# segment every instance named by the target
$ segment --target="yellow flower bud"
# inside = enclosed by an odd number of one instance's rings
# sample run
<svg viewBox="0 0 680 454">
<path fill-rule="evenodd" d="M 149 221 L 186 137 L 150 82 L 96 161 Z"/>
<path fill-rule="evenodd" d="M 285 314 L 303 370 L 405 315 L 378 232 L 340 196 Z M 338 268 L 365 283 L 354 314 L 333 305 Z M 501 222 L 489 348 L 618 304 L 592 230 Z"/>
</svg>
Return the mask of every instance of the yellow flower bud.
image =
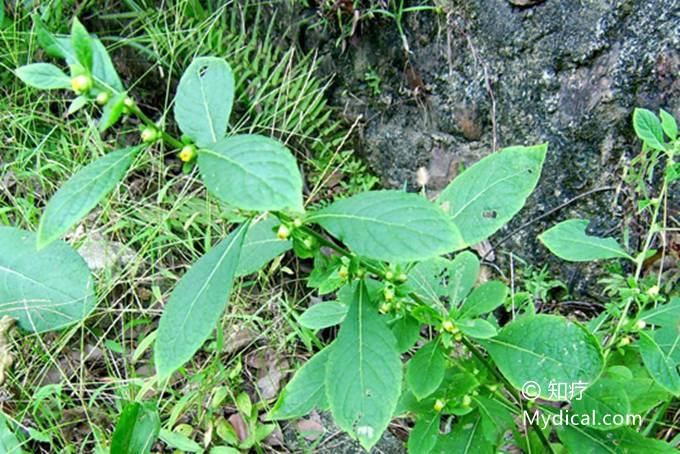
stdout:
<svg viewBox="0 0 680 454">
<path fill-rule="evenodd" d="M 438 398 L 435 402 L 433 407 L 435 411 L 440 412 L 445 407 L 446 403 L 443 401 L 439 399 Z"/>
<path fill-rule="evenodd" d="M 442 328 L 447 332 L 453 334 L 457 333 L 457 329 L 453 323 L 453 322 L 449 320 L 445 320 L 442 324 Z"/>
<path fill-rule="evenodd" d="M 101 106 L 107 104 L 110 98 L 110 96 L 108 92 L 100 92 L 96 97 L 96 103 Z"/>
<path fill-rule="evenodd" d="M 618 342 L 617 346 L 620 347 L 624 347 L 630 344 L 631 343 L 631 339 L 629 336 L 625 336 Z"/>
<path fill-rule="evenodd" d="M 189 162 L 193 160 L 195 158 L 196 154 L 196 150 L 195 146 L 191 145 L 187 145 L 182 148 L 182 149 L 179 154 L 179 157 L 181 161 L 185 162 Z"/>
<path fill-rule="evenodd" d="M 347 278 L 348 274 L 349 274 L 348 271 L 347 267 L 343 265 L 339 268 L 338 273 L 341 278 Z"/>
<path fill-rule="evenodd" d="M 281 224 L 278 229 L 277 234 L 277 238 L 280 240 L 286 240 L 288 239 L 290 235 L 290 231 L 288 227 L 286 225 L 282 224 Z"/>
<path fill-rule="evenodd" d="M 382 303 L 379 309 L 379 312 L 384 314 L 390 312 L 391 308 L 391 306 L 390 304 L 385 302 L 386 303 Z"/>
<path fill-rule="evenodd" d="M 471 397 L 469 395 L 465 395 L 462 399 L 462 406 L 467 407 L 468 407 L 471 405 L 472 401 Z"/>
<path fill-rule="evenodd" d="M 159 136 L 158 132 L 155 128 L 149 127 L 145 127 L 141 133 L 141 140 L 146 143 L 154 142 L 154 141 L 158 140 Z"/>
<path fill-rule="evenodd" d="M 395 294 L 393 289 L 388 287 L 387 286 L 384 290 L 384 299 L 389 302 L 393 300 L 394 300 Z"/>
<path fill-rule="evenodd" d="M 73 90 L 77 93 L 87 93 L 92 87 L 92 79 L 85 75 L 79 75 L 71 79 L 71 85 Z"/>
<path fill-rule="evenodd" d="M 394 278 L 394 273 L 391 271 L 387 271 L 385 274 L 385 279 L 389 281 L 392 281 Z"/>
</svg>

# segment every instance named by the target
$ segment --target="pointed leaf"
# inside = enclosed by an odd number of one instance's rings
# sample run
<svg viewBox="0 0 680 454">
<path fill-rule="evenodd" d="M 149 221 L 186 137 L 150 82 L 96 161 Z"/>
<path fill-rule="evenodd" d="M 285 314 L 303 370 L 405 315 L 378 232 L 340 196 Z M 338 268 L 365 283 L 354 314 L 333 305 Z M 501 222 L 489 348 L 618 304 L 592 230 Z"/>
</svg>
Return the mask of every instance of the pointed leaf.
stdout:
<svg viewBox="0 0 680 454">
<path fill-rule="evenodd" d="M 303 313 L 298 322 L 304 327 L 311 329 L 321 329 L 339 324 L 345 319 L 348 311 L 348 306 L 339 302 L 331 301 L 326 301 L 312 306 Z"/>
<path fill-rule="evenodd" d="M 572 219 L 559 223 L 541 234 L 538 238 L 553 254 L 565 260 L 572 261 L 588 261 L 615 258 L 623 258 L 632 259 L 618 243 L 614 238 L 604 238 L 587 235 L 586 230 L 589 223 L 587 220 Z"/>
<path fill-rule="evenodd" d="M 38 233 L 38 247 L 42 248 L 63 235 L 83 218 L 108 194 L 117 186 L 127 173 L 139 149 L 138 146 L 119 150 L 109 153 L 82 168 L 67 181 L 48 202 L 40 222 Z"/>
<path fill-rule="evenodd" d="M 165 307 L 159 323 L 157 338 L 155 344 L 155 358 L 159 377 L 167 377 L 191 358 L 202 345 L 216 326 L 223 313 L 229 298 L 242 244 L 247 230 L 247 223 L 241 225 L 221 242 L 197 261 L 178 283 Z"/>
<path fill-rule="evenodd" d="M 621 381 L 610 378 L 601 378 L 585 390 L 579 399 L 574 399 L 571 401 L 572 405 L 572 414 L 577 415 L 583 415 L 587 416 L 593 414 L 598 415 L 594 421 L 589 421 L 589 426 L 599 430 L 610 430 L 616 426 L 613 416 L 631 414 L 631 409 L 630 402 L 625 390 L 624 386 Z M 600 425 L 604 416 L 609 415 L 609 425 Z"/>
<path fill-rule="evenodd" d="M 557 435 L 569 452 L 588 454 L 619 454 L 623 453 L 666 454 L 678 453 L 676 449 L 669 444 L 656 439 L 648 438 L 634 430 L 630 428 L 622 428 L 606 431 L 600 431 L 578 425 L 565 424 L 556 426 Z"/>
<path fill-rule="evenodd" d="M 89 72 L 91 72 L 93 64 L 93 57 L 92 42 L 88 33 L 85 28 L 75 16 L 73 19 L 71 31 L 71 42 L 78 62 Z"/>
<path fill-rule="evenodd" d="M 328 404 L 325 389 L 326 367 L 333 343 L 316 354 L 302 366 L 281 393 L 269 416 L 270 420 L 292 419 L 306 415 L 314 409 L 321 410 L 326 409 Z"/>
<path fill-rule="evenodd" d="M 42 332 L 59 329 L 82 320 L 91 312 L 95 305 L 94 285 L 88 268 L 81 256 L 66 243 L 58 241 L 38 252 L 35 247 L 36 234 L 11 227 L 0 227 L 0 306 L 0 317 L 7 316 L 17 319 L 20 326 L 27 331 Z"/>
<path fill-rule="evenodd" d="M 440 413 L 429 413 L 419 418 L 409 436 L 408 443 L 408 452 L 411 454 L 429 454 L 433 449 L 437 442 L 439 435 L 439 429 L 441 418 Z"/>
<path fill-rule="evenodd" d="M 14 434 L 8 425 L 8 420 L 6 416 L 0 411 L 0 452 L 10 454 L 23 454 L 24 452 L 21 448 L 19 442 Z"/>
<path fill-rule="evenodd" d="M 127 93 L 125 92 L 114 94 L 104 107 L 98 123 L 98 128 L 100 133 L 115 125 L 122 115 L 125 109 L 125 105 L 124 102 L 127 97 Z"/>
<path fill-rule="evenodd" d="M 463 251 L 454 258 L 450 265 L 449 278 L 449 299 L 451 307 L 455 307 L 465 298 L 472 288 L 478 277 L 480 269 L 480 262 L 476 255 L 468 251 Z"/>
<path fill-rule="evenodd" d="M 603 354 L 597 339 L 582 326 L 559 316 L 541 314 L 518 318 L 504 327 L 496 337 L 483 341 L 484 345 L 502 373 L 516 389 L 520 389 L 528 382 L 536 382 L 540 389 L 540 397 L 547 400 L 557 400 L 550 393 L 550 383 L 583 383 L 590 385 L 596 381 L 604 366 Z"/>
<path fill-rule="evenodd" d="M 664 110 L 660 108 L 660 115 L 662 126 L 664 133 L 672 140 L 677 140 L 678 130 L 677 123 L 673 116 Z"/>
<path fill-rule="evenodd" d="M 496 336 L 498 332 L 496 328 L 489 322 L 483 319 L 464 319 L 456 322 L 456 325 L 462 333 L 473 338 L 480 339 L 487 339 Z"/>
<path fill-rule="evenodd" d="M 275 217 L 270 217 L 255 224 L 250 225 L 243 244 L 238 267 L 235 275 L 239 277 L 254 273 L 258 271 L 266 264 L 276 257 L 284 253 L 292 248 L 292 242 L 288 240 L 281 240 L 277 238 L 276 233 L 272 230 L 280 223 Z"/>
<path fill-rule="evenodd" d="M 454 425 L 449 433 L 440 437 L 433 452 L 439 454 L 465 454 L 494 453 L 494 446 L 485 439 L 482 429 L 481 416 L 476 412 L 464 416 Z"/>
<path fill-rule="evenodd" d="M 160 420 L 157 409 L 150 403 L 144 404 L 137 402 L 131 402 L 125 406 L 120 416 L 112 437 L 111 446 L 111 452 L 119 454 L 145 454 L 149 453 L 158 436 L 160 429 Z"/>
<path fill-rule="evenodd" d="M 633 115 L 633 123 L 634 129 L 638 137 L 646 143 L 650 147 L 657 150 L 664 151 L 665 149 L 663 135 L 663 128 L 661 123 L 654 113 L 646 109 L 636 108 Z"/>
<path fill-rule="evenodd" d="M 665 389 L 677 396 L 680 395 L 680 375 L 677 370 L 678 362 L 672 357 L 676 350 L 680 351 L 680 342 L 677 336 L 678 327 L 670 327 L 676 331 L 676 342 L 664 349 L 648 334 L 644 332 L 640 332 L 640 336 L 639 343 L 641 356 L 647 369 L 654 380 Z"/>
<path fill-rule="evenodd" d="M 458 312 L 458 318 L 472 318 L 492 311 L 504 303 L 509 291 L 508 287 L 500 281 L 489 281 L 474 289 L 473 291 L 463 303 Z"/>
<path fill-rule="evenodd" d="M 397 340 L 399 353 L 403 353 L 411 349 L 416 343 L 420 336 L 420 322 L 410 315 L 408 314 L 404 314 L 393 321 L 390 325 L 390 327 Z"/>
<path fill-rule="evenodd" d="M 225 136 L 234 98 L 234 80 L 231 68 L 224 59 L 212 57 L 199 57 L 194 60 L 185 71 L 180 80 L 175 98 L 174 115 L 180 130 L 194 141 L 198 146 L 202 147 L 220 140 Z"/>
<path fill-rule="evenodd" d="M 35 63 L 19 67 L 16 71 L 16 75 L 25 83 L 30 86 L 41 89 L 67 89 L 71 88 L 70 78 L 60 69 L 54 65 L 46 63 Z"/>
<path fill-rule="evenodd" d="M 337 238 L 346 243 L 353 252 L 364 257 L 393 262 L 403 262 L 423 260 L 456 250 L 463 247 L 461 234 L 442 211 L 426 199 L 418 195 L 394 190 L 364 192 L 349 198 L 339 200 L 322 210 L 309 216 L 308 220 L 319 224 Z"/>
<path fill-rule="evenodd" d="M 537 184 L 548 146 L 544 144 L 531 147 L 511 147 L 489 155 L 466 170 L 446 187 L 437 200 L 445 208 L 460 231 L 466 245 L 473 245 L 489 237 L 509 221 L 524 205 L 527 198 Z"/>
<path fill-rule="evenodd" d="M 419 349 L 408 363 L 406 376 L 409 387 L 417 398 L 421 400 L 434 392 L 443 381 L 447 364 L 444 351 L 441 346 L 441 339 L 437 338 L 432 340 Z"/>
<path fill-rule="evenodd" d="M 402 366 L 394 336 L 377 312 L 377 308 L 369 301 L 365 282 L 357 284 L 349 312 L 340 330 L 329 357 L 326 372 L 326 391 L 331 411 L 337 424 L 359 442 L 366 450 L 370 450 L 378 441 L 390 422 L 400 394 L 402 377 Z"/>
<path fill-rule="evenodd" d="M 219 141 L 199 150 L 198 165 L 208 190 L 223 201 L 240 209 L 259 211 L 291 210 L 299 212 L 303 212 L 302 197 L 302 179 L 294 157 L 284 145 L 273 139 L 258 135 L 237 135 Z"/>
</svg>

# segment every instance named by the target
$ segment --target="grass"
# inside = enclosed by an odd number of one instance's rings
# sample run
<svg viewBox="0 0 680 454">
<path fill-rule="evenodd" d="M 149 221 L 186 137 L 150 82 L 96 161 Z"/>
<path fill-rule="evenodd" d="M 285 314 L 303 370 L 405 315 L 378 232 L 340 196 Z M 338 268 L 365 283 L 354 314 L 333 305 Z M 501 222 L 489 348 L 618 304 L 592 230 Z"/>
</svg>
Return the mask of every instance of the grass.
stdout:
<svg viewBox="0 0 680 454">
<path fill-rule="evenodd" d="M 176 381 L 165 389 L 151 389 L 148 378 L 153 372 L 151 349 L 157 318 L 176 281 L 198 257 L 228 230 L 229 212 L 206 194 L 193 172 L 185 173 L 172 151 L 159 146 L 139 156 L 134 170 L 125 183 L 67 239 L 77 247 L 93 236 L 124 245 L 135 254 L 129 259 L 96 272 L 98 307 L 85 323 L 46 336 L 12 334 L 13 370 L 3 385 L 2 408 L 21 429 L 32 452 L 104 452 L 123 403 L 142 394 L 159 402 L 165 429 L 171 430 L 189 422 L 189 437 L 202 443 L 225 444 L 216 431 L 226 415 L 222 407 L 205 409 L 218 386 L 227 387 L 226 405 L 232 407 L 236 394 L 244 389 L 256 395 L 256 372 L 247 359 L 261 349 L 272 349 L 293 368 L 300 359 L 299 346 L 310 349 L 319 339 L 295 325 L 295 315 L 305 304 L 310 293 L 290 277 L 285 261 L 238 285 L 216 335 Z M 79 15 L 89 26 L 96 25 L 104 43 L 113 50 L 127 83 L 145 111 L 163 123 L 171 123 L 170 101 L 179 74 L 195 54 L 225 56 L 237 76 L 237 105 L 232 130 L 272 134 L 287 143 L 303 160 L 312 202 L 321 203 L 328 177 L 338 171 L 351 177 L 331 194 L 340 196 L 371 187 L 376 181 L 347 146 L 347 127 L 336 121 L 322 94 L 327 82 L 314 76 L 318 64 L 313 55 L 301 55 L 296 48 L 281 49 L 272 37 L 274 20 L 256 3 L 233 2 L 205 11 L 196 1 L 180 0 L 162 9 L 131 1 L 100 12 L 94 1 L 79 4 Z M 0 160 L 0 223 L 35 230 L 46 201 L 77 169 L 110 150 L 136 138 L 137 126 L 130 123 L 101 139 L 87 111 L 63 121 L 69 102 L 64 92 L 40 92 L 26 87 L 11 74 L 15 67 L 40 58 L 29 12 L 19 9 L 0 33 L 1 98 L 0 128 L 3 150 Z M 58 9 L 59 1 L 42 4 L 43 19 L 53 31 L 64 31 L 71 11 Z M 241 349 L 225 354 L 229 337 L 236 327 L 253 334 Z"/>
</svg>

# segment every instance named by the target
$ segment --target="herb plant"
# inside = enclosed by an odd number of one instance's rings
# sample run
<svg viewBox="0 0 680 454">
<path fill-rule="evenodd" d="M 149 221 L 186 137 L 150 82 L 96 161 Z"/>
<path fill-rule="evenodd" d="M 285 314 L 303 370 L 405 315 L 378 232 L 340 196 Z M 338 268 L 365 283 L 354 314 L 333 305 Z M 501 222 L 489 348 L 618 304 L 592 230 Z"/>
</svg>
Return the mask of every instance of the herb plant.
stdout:
<svg viewBox="0 0 680 454">
<path fill-rule="evenodd" d="M 16 75 L 29 85 L 42 89 L 68 89 L 77 93 L 69 110 L 74 112 L 94 103 L 102 107 L 97 127 L 103 133 L 129 114 L 143 123 L 139 145 L 112 151 L 80 169 L 48 202 L 36 233 L 9 227 L 0 227 L 0 316 L 12 316 L 25 331 L 40 333 L 83 321 L 96 305 L 95 284 L 82 258 L 61 239 L 133 170 L 139 154 L 149 152 L 153 143 L 165 140 L 189 169 L 195 165 L 209 193 L 239 213 L 244 220 L 200 258 L 178 282 L 160 317 L 155 344 L 156 377 L 147 387 L 162 386 L 195 355 L 214 330 L 227 305 L 234 279 L 256 272 L 274 258 L 290 250 L 300 258 L 314 260 L 307 284 L 323 295 L 336 294 L 335 299 L 312 306 L 300 318 L 300 324 L 313 330 L 339 325 L 338 337 L 304 364 L 287 385 L 268 416 L 272 421 L 300 417 L 314 410 L 330 410 L 337 424 L 367 450 L 373 448 L 395 416 L 408 415 L 416 420 L 407 445 L 410 452 L 496 452 L 512 432 L 515 443 L 527 452 L 555 452 L 558 440 L 569 452 L 611 452 L 602 447 L 614 443 L 624 452 L 675 452 L 672 446 L 650 436 L 671 399 L 680 395 L 679 354 L 680 299 L 649 288 L 640 292 L 643 265 L 665 224 L 663 213 L 670 185 L 680 174 L 674 158 L 679 146 L 675 120 L 662 110 L 660 119 L 647 110 L 636 110 L 633 125 L 643 144 L 643 155 L 663 165 L 662 190 L 640 209 L 650 211 L 652 226 L 638 253 L 627 252 L 615 239 L 589 236 L 585 220 L 566 220 L 543 233 L 539 239 L 558 257 L 572 261 L 614 259 L 632 262 L 636 270 L 617 304 L 592 323 L 583 324 L 559 315 L 538 314 L 531 303 L 502 327 L 493 312 L 507 301 L 510 290 L 502 281 L 493 280 L 479 284 L 480 260 L 467 249 L 494 234 L 519 212 L 538 182 L 548 145 L 510 147 L 485 157 L 452 181 L 435 201 L 399 190 L 367 191 L 314 210 L 304 205 L 302 178 L 294 155 L 279 140 L 255 134 L 229 134 L 229 122 L 234 96 L 234 78 L 227 62 L 217 57 L 196 57 L 181 77 L 174 100 L 174 117 L 183 137 L 175 138 L 147 117 L 123 87 L 105 47 L 75 19 L 70 38 L 53 36 L 38 23 L 38 39 L 47 53 L 67 61 L 69 74 L 47 62 L 18 67 Z M 535 411 L 548 416 L 556 411 L 549 401 L 564 401 L 550 392 L 554 383 L 584 383 L 583 398 L 570 404 L 574 415 L 594 411 L 645 414 L 638 426 L 542 426 L 534 420 L 520 429 L 514 419 Z M 179 443 L 177 435 L 163 428 L 153 402 L 132 402 L 124 409 L 112 439 L 112 452 L 149 452 L 157 436 L 169 443 Z M 259 424 L 248 399 L 249 420 L 265 436 L 274 426 Z M 533 399 L 519 392 L 529 383 L 536 384 Z"/>
</svg>

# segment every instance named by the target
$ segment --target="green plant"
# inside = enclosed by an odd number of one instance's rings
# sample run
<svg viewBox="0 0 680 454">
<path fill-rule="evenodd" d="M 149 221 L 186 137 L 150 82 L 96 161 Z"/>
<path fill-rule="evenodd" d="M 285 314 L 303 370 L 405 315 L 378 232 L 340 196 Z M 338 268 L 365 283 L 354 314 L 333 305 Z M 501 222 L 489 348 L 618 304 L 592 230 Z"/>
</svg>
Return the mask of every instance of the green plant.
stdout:
<svg viewBox="0 0 680 454">
<path fill-rule="evenodd" d="M 115 126 L 124 114 L 141 120 L 140 145 L 111 152 L 82 168 L 54 195 L 43 212 L 37 234 L 11 227 L 0 228 L 0 249 L 12 252 L 0 257 L 0 315 L 16 318 L 22 329 L 35 332 L 54 330 L 83 320 L 95 306 L 94 284 L 89 272 L 70 246 L 59 240 L 124 178 L 150 144 L 163 140 L 191 167 L 196 166 L 209 193 L 236 212 L 237 227 L 207 251 L 178 282 L 160 317 L 154 345 L 156 376 L 145 382 L 136 399 L 123 409 L 112 443 L 118 452 L 148 452 L 156 433 L 169 446 L 190 451 L 202 449 L 184 433 L 162 429 L 154 406 L 139 402 L 150 388 L 165 387 L 173 374 L 183 368 L 210 336 L 227 305 L 234 279 L 256 271 L 289 249 L 300 258 L 315 261 L 307 283 L 321 294 L 337 293 L 336 301 L 320 303 L 303 314 L 299 323 L 312 330 L 340 324 L 338 337 L 299 369 L 270 412 L 272 421 L 300 416 L 314 409 L 330 410 L 339 426 L 368 449 L 373 448 L 395 415 L 410 414 L 416 421 L 407 446 L 413 453 L 488 451 L 496 449 L 511 431 L 516 444 L 527 451 L 555 451 L 549 435 L 554 428 L 562 444 L 572 453 L 585 445 L 595 448 L 613 438 L 622 450 L 640 449 L 673 452 L 673 446 L 648 437 L 671 397 L 680 394 L 677 351 L 680 299 L 673 296 L 667 304 L 656 294 L 629 296 L 618 314 L 593 329 L 560 316 L 534 313 L 528 309 L 502 328 L 492 313 L 506 302 L 509 290 L 500 280 L 475 286 L 480 268 L 479 258 L 465 249 L 491 236 L 520 211 L 539 180 L 548 145 L 510 147 L 481 160 L 452 181 L 434 203 L 417 194 L 391 190 L 364 192 L 317 210 L 305 210 L 302 178 L 292 153 L 278 140 L 255 134 L 226 134 L 235 90 L 232 70 L 222 58 L 197 57 L 181 76 L 174 102 L 174 117 L 184 137 L 177 139 L 149 118 L 123 88 L 104 46 L 75 20 L 70 39 L 55 37 L 42 28 L 39 35 L 45 49 L 69 63 L 70 76 L 54 65 L 38 63 L 19 68 L 16 74 L 29 85 L 50 89 L 74 89 L 79 107 L 103 103 L 98 125 L 100 132 Z M 631 284 L 637 283 L 654 238 L 666 227 L 658 224 L 670 184 L 678 177 L 676 123 L 663 113 L 661 122 L 650 112 L 638 110 L 634 125 L 647 150 L 663 154 L 665 169 L 661 193 L 644 206 L 652 212 L 652 227 L 640 251 L 634 258 L 613 239 L 588 236 L 584 220 L 565 221 L 545 232 L 540 239 L 559 257 L 576 261 L 616 258 L 635 262 L 637 269 Z M 553 393 L 555 383 L 581 387 L 584 398 L 572 401 L 572 412 L 584 416 L 595 410 L 619 414 L 657 412 L 646 427 L 599 427 L 596 421 L 584 428 L 542 424 L 529 413 L 530 407 L 547 415 L 555 413 L 554 407 L 533 400 L 563 401 L 572 399 Z M 274 426 L 258 423 L 251 401 L 243 393 L 234 400 L 255 436 L 239 449 L 256 445 Z M 428 334 L 404 367 L 400 356 L 415 349 L 426 325 Z M 651 397 L 624 385 L 632 382 L 655 389 Z M 513 421 L 517 414 L 529 421 L 522 434 Z M 452 421 L 451 431 L 441 433 L 443 421 Z M 667 144 L 660 127 L 673 142 Z M 530 396 L 525 385 L 535 385 Z M 453 260 L 442 257 L 457 252 Z"/>
</svg>

